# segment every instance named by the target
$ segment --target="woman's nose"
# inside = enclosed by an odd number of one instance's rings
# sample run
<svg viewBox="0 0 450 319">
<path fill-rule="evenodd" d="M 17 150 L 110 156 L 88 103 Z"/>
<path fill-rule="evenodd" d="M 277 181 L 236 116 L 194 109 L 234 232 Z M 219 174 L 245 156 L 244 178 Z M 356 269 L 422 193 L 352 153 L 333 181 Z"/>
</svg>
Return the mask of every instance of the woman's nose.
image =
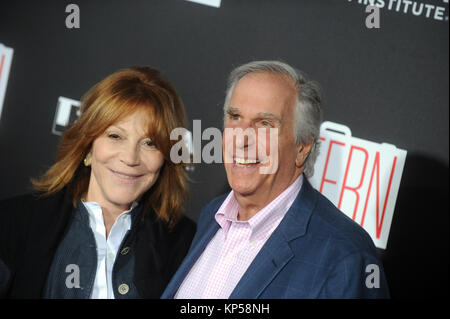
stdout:
<svg viewBox="0 0 450 319">
<path fill-rule="evenodd" d="M 139 148 L 137 145 L 129 144 L 122 149 L 120 156 L 120 160 L 125 164 L 129 166 L 135 166 L 139 165 Z"/>
</svg>

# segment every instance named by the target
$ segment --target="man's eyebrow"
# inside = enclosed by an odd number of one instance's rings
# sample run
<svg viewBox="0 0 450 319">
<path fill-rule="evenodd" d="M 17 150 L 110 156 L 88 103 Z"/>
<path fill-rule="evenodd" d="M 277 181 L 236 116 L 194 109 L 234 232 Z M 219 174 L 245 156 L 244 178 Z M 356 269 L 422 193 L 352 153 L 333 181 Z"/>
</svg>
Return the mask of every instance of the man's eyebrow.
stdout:
<svg viewBox="0 0 450 319">
<path fill-rule="evenodd" d="M 258 113 L 257 114 L 257 118 L 261 119 L 265 119 L 277 121 L 277 122 L 282 123 L 282 121 L 280 117 L 270 112 L 260 112 Z M 239 114 L 239 109 L 234 107 L 229 106 L 226 110 L 226 114 L 232 115 Z"/>
<path fill-rule="evenodd" d="M 268 112 L 261 112 L 257 114 L 259 118 L 266 119 L 270 119 L 275 120 L 281 122 L 281 121 L 280 117 L 272 113 Z"/>
<path fill-rule="evenodd" d="M 226 113 L 229 114 L 235 114 L 239 112 L 239 109 L 234 107 L 230 107 L 230 106 L 226 109 Z"/>
</svg>

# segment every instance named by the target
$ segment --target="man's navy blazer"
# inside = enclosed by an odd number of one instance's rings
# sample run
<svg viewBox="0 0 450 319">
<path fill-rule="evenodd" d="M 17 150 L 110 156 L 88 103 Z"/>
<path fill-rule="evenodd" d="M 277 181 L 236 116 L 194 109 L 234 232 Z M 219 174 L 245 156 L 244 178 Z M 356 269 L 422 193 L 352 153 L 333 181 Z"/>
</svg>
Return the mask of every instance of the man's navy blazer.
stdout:
<svg viewBox="0 0 450 319">
<path fill-rule="evenodd" d="M 340 211 L 327 199 L 312 187 L 305 177 L 304 182 L 297 197 L 281 222 L 261 249 L 240 280 L 229 298 L 251 299 L 256 298 L 389 298 L 389 292 L 384 272 L 375 247 L 370 237 L 364 229 Z M 215 219 L 215 214 L 227 196 L 223 195 L 213 200 L 204 207 L 199 217 L 196 234 L 186 257 L 166 288 L 161 298 L 173 298 L 188 273 L 220 227 Z"/>
</svg>

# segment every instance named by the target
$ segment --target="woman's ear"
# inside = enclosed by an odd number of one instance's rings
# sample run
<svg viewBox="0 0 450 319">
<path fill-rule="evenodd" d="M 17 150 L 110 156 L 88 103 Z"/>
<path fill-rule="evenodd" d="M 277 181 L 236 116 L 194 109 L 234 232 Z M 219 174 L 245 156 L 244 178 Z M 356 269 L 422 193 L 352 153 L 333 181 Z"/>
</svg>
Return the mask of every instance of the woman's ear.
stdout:
<svg viewBox="0 0 450 319">
<path fill-rule="evenodd" d="M 299 146 L 296 158 L 296 167 L 299 168 L 304 168 L 305 163 L 310 153 L 314 142 L 312 140 L 311 142 Z"/>
</svg>

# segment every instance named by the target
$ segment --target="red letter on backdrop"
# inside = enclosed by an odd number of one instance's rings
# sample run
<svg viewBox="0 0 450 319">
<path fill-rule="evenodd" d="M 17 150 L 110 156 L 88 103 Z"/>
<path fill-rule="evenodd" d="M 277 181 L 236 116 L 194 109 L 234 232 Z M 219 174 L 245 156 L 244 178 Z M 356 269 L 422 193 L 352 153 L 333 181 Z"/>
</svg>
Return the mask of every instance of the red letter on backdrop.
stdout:
<svg viewBox="0 0 450 319">
<path fill-rule="evenodd" d="M 380 236 L 384 218 L 389 195 L 393 177 L 397 160 L 397 156 L 395 156 L 393 162 L 390 176 L 385 198 L 385 201 L 383 206 L 383 210 L 381 216 L 381 221 L 379 215 L 379 179 L 380 153 L 376 151 L 376 155 L 370 181 L 362 218 L 361 222 L 361 226 L 363 226 L 368 203 L 371 191 L 371 188 L 375 171 L 375 169 L 377 174 L 376 185 L 376 237 L 379 238 Z"/>
<path fill-rule="evenodd" d="M 337 142 L 339 141 L 330 140 L 330 143 L 328 149 L 327 156 L 326 160 L 322 177 L 320 189 L 319 191 L 322 193 L 324 183 L 327 182 L 332 184 L 336 184 L 336 181 L 330 180 L 325 178 L 329 161 L 331 151 L 332 147 L 333 144 L 337 144 L 343 146 L 345 146 L 345 143 Z"/>
<path fill-rule="evenodd" d="M 338 205 L 339 210 L 342 202 L 343 194 L 346 188 L 347 189 L 353 191 L 356 195 L 356 200 L 354 209 L 352 219 L 355 220 L 360 197 L 358 192 L 357 190 L 362 186 L 365 174 L 368 158 L 368 153 L 366 149 L 352 145 L 350 151 L 349 155 L 345 172 L 343 184 L 342 188 Z M 352 187 L 346 186 L 347 176 L 348 176 L 349 168 L 353 152 L 354 149 L 362 151 L 365 155 L 365 159 L 363 168 L 359 184 L 357 187 Z"/>
</svg>

